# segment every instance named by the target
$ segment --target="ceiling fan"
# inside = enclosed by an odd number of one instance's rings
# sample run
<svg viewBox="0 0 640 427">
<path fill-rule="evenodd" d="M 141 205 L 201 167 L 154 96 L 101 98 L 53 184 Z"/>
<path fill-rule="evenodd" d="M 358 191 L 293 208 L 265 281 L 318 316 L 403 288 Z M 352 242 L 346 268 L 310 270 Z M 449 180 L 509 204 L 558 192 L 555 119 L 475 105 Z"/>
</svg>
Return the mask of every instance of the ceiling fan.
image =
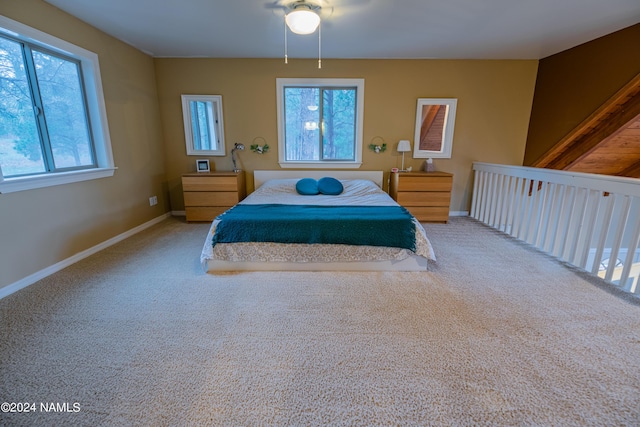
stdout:
<svg viewBox="0 0 640 427">
<path fill-rule="evenodd" d="M 287 27 L 292 32 L 296 34 L 305 35 L 311 34 L 318 30 L 318 47 L 319 51 L 318 68 L 321 68 L 321 31 L 320 23 L 334 14 L 334 5 L 327 0 L 276 0 L 265 5 L 267 9 L 278 9 L 284 11 L 285 23 L 284 41 L 285 45 L 285 63 L 288 63 L 287 48 Z M 354 5 L 367 3 L 371 0 L 340 0 L 341 4 L 339 7 L 344 7 L 349 4 Z"/>
<path fill-rule="evenodd" d="M 264 5 L 269 9 L 283 10 L 286 23 L 292 32 L 303 35 L 313 33 L 319 26 L 321 19 L 324 19 L 331 15 L 333 7 L 325 0 L 278 0 Z"/>
<path fill-rule="evenodd" d="M 264 5 L 269 9 L 282 10 L 286 16 L 293 12 L 308 11 L 312 12 L 319 16 L 323 22 L 332 17 L 335 13 L 339 15 L 343 14 L 348 7 L 361 6 L 370 3 L 371 0 L 275 0 Z"/>
</svg>

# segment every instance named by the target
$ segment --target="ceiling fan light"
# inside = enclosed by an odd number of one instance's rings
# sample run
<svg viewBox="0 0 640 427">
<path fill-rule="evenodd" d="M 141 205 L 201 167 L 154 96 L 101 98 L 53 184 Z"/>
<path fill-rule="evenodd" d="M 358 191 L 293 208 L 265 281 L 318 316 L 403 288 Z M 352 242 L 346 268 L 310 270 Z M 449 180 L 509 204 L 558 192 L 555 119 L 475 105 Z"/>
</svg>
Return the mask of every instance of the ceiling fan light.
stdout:
<svg viewBox="0 0 640 427">
<path fill-rule="evenodd" d="M 293 33 L 305 35 L 313 33 L 317 28 L 320 23 L 320 16 L 312 10 L 302 9 L 297 9 L 286 15 L 286 22 L 288 26 Z"/>
</svg>

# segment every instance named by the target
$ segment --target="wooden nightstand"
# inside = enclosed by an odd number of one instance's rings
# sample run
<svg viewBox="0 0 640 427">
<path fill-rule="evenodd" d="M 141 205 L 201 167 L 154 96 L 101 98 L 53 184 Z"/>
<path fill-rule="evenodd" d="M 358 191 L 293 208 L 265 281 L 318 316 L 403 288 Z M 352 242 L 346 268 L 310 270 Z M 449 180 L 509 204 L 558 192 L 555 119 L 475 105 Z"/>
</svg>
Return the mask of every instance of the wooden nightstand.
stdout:
<svg viewBox="0 0 640 427">
<path fill-rule="evenodd" d="M 450 201 L 453 175 L 445 172 L 399 172 L 390 174 L 389 195 L 400 204 L 405 207 L 421 222 L 447 222 L 449 217 Z"/>
<path fill-rule="evenodd" d="M 246 197 L 246 189 L 244 172 L 218 171 L 219 172 L 201 173 L 190 173 L 182 176 L 182 181 L 184 201 L 187 222 L 198 221 L 211 221 L 226 210 L 233 206 Z"/>
</svg>

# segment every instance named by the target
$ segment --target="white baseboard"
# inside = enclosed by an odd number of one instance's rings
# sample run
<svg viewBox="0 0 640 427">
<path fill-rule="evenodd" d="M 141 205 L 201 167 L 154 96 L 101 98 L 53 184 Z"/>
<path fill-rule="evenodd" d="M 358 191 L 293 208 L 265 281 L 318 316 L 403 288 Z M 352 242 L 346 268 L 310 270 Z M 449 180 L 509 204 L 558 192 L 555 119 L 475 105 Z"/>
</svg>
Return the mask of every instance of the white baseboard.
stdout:
<svg viewBox="0 0 640 427">
<path fill-rule="evenodd" d="M 186 211 L 182 210 L 184 211 L 171 211 L 171 215 L 174 216 L 178 216 L 185 217 L 186 215 Z"/>
<path fill-rule="evenodd" d="M 5 297 L 38 281 L 67 267 L 102 250 L 154 225 L 171 216 L 171 212 L 162 215 L 101 243 L 48 267 L 43 269 L 24 278 L 0 289 L 0 299 Z"/>
</svg>

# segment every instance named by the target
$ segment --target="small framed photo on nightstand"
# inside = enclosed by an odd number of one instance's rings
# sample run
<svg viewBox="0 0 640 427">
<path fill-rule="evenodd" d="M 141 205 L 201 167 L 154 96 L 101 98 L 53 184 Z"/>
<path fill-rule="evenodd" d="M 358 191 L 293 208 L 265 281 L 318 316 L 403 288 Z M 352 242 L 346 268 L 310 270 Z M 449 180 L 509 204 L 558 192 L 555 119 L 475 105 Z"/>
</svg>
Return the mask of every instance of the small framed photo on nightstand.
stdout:
<svg viewBox="0 0 640 427">
<path fill-rule="evenodd" d="M 210 172 L 210 167 L 209 160 L 207 159 L 198 159 L 200 160 L 196 160 L 196 168 L 197 172 L 202 173 L 206 173 Z"/>
</svg>

